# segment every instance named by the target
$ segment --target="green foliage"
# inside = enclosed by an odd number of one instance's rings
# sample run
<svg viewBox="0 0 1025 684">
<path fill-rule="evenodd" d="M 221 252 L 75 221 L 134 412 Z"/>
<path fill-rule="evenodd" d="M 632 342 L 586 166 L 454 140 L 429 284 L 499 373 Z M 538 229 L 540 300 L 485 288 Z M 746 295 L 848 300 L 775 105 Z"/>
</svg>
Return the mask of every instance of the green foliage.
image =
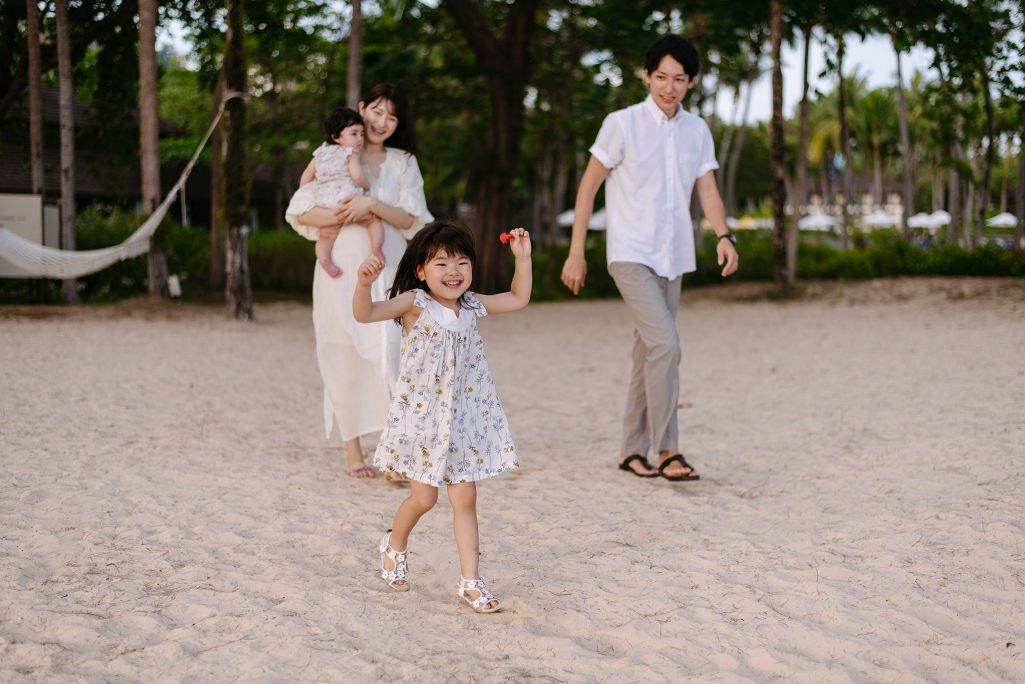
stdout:
<svg viewBox="0 0 1025 684">
<path fill-rule="evenodd" d="M 250 236 L 248 242 L 248 251 L 253 290 L 309 294 L 312 287 L 315 262 L 313 243 L 289 229 L 258 231 Z"/>
<path fill-rule="evenodd" d="M 201 291 L 205 286 L 209 255 L 208 235 L 205 230 L 182 226 L 170 218 L 166 218 L 160 228 L 166 247 L 169 273 L 179 275 L 185 295 Z M 121 209 L 91 205 L 78 213 L 76 220 L 76 246 L 78 250 L 100 249 L 119 244 L 129 237 L 146 218 Z M 81 294 L 83 301 L 104 301 L 142 294 L 147 291 L 147 269 L 146 256 L 142 255 L 116 264 L 80 279 Z"/>
</svg>

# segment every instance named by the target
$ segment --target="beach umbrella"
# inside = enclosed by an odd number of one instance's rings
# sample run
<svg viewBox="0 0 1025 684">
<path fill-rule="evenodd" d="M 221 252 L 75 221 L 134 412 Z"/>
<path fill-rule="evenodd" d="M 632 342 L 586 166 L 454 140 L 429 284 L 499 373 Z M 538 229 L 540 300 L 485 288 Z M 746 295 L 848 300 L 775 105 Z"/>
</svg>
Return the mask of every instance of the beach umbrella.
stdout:
<svg viewBox="0 0 1025 684">
<path fill-rule="evenodd" d="M 893 215 L 881 210 L 878 210 L 869 214 L 862 219 L 865 226 L 874 227 L 892 227 L 897 225 L 897 220 Z"/>
<path fill-rule="evenodd" d="M 935 226 L 949 225 L 951 221 L 951 215 L 947 212 L 943 210 L 938 210 L 930 214 Z"/>
<path fill-rule="evenodd" d="M 798 225 L 799 229 L 814 230 L 828 230 L 836 226 L 838 222 L 835 218 L 825 214 L 811 214 L 799 220 Z"/>
<path fill-rule="evenodd" d="M 1018 219 L 1010 213 L 1005 212 L 996 215 L 986 221 L 986 225 L 991 227 L 1006 228 L 1016 227 Z"/>
<path fill-rule="evenodd" d="M 937 225 L 931 215 L 923 212 L 915 214 L 908 218 L 908 226 L 911 228 L 925 228 L 927 229 L 936 227 Z"/>
</svg>

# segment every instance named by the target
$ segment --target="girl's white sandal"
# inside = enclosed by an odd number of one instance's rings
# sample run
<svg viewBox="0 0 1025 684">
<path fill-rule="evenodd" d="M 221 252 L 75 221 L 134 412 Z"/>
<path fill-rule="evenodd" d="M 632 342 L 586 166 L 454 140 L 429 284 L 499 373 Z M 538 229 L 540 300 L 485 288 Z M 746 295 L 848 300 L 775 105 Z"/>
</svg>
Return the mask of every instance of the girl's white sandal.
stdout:
<svg viewBox="0 0 1025 684">
<path fill-rule="evenodd" d="M 469 579 L 461 577 L 461 581 L 459 587 L 457 595 L 468 603 L 476 613 L 492 613 L 502 610 L 502 606 L 498 599 L 489 591 L 483 577 Z M 472 598 L 466 593 L 469 591 L 474 591 L 478 594 L 476 598 Z"/>
<path fill-rule="evenodd" d="M 410 578 L 407 565 L 407 551 L 398 551 L 390 546 L 390 532 L 387 532 L 382 539 L 379 548 L 381 556 L 381 578 L 385 580 L 392 589 L 398 591 L 408 591 L 410 587 Z M 393 569 L 389 571 L 385 566 L 385 557 L 392 561 Z"/>
</svg>

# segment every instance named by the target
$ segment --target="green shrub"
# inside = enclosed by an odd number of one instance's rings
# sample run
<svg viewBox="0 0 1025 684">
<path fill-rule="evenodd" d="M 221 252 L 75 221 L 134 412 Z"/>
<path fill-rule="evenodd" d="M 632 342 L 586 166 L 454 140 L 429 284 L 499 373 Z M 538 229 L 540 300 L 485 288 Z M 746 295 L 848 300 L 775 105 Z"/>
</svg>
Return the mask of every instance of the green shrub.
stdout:
<svg viewBox="0 0 1025 684">
<path fill-rule="evenodd" d="M 290 229 L 256 231 L 249 237 L 248 244 L 249 261 L 253 290 L 295 293 L 310 293 L 312 286 L 315 262 L 314 243 Z"/>
<path fill-rule="evenodd" d="M 209 240 L 207 230 L 182 226 L 170 217 L 165 218 L 153 240 L 163 244 L 167 258 L 169 274 L 178 274 L 185 295 L 201 291 L 206 287 L 209 258 Z M 116 245 L 128 238 L 147 218 L 121 209 L 90 205 L 76 215 L 76 250 L 99 249 Z M 105 301 L 144 293 L 148 290 L 147 255 L 142 255 L 117 263 L 80 279 L 80 295 L 84 301 Z"/>
</svg>

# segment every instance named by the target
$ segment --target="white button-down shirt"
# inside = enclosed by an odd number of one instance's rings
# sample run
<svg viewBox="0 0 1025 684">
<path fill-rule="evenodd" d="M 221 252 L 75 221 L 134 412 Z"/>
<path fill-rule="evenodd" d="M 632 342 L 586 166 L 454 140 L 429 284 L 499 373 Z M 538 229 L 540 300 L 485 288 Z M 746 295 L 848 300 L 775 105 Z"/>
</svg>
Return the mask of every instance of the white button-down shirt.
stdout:
<svg viewBox="0 0 1025 684">
<path fill-rule="evenodd" d="M 657 275 L 671 279 L 696 269 L 694 237 L 690 209 L 691 196 L 696 180 L 708 172 L 718 168 L 711 133 L 703 119 L 686 111 L 679 104 L 674 118 L 668 118 L 649 96 L 642 102 L 607 115 L 590 152 L 610 172 L 606 181 L 607 239 L 607 263 L 622 261 L 639 263 L 649 266 Z"/>
</svg>

